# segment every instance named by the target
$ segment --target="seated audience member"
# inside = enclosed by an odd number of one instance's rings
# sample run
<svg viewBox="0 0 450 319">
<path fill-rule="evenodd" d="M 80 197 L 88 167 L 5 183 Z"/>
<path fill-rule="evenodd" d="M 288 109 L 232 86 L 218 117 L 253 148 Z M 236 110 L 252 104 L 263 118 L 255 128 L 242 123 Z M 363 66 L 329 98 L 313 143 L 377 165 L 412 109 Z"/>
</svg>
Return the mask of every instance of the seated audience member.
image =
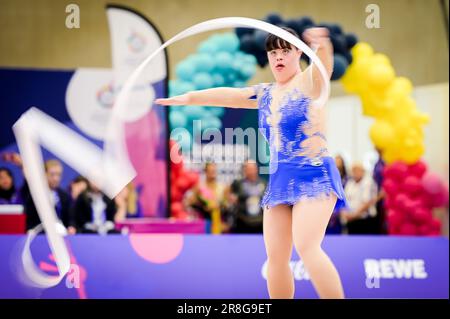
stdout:
<svg viewBox="0 0 450 319">
<path fill-rule="evenodd" d="M 22 200 L 20 194 L 20 192 L 16 189 L 13 176 L 11 170 L 5 167 L 0 167 L 0 204 L 7 204 L 11 205 L 16 204 L 22 204 Z"/>
<path fill-rule="evenodd" d="M 129 183 L 114 199 L 115 203 L 117 206 L 117 213 L 115 219 L 116 222 L 125 220 L 127 218 L 135 218 L 142 217 L 143 215 L 142 209 L 138 199 L 138 193 L 134 187 L 133 183 Z"/>
<path fill-rule="evenodd" d="M 114 201 L 109 198 L 104 194 L 101 191 L 96 185 L 90 182 L 88 188 L 78 196 L 71 209 L 71 214 L 73 225 L 76 229 L 78 233 L 95 233 L 99 234 L 118 233 L 115 229 L 115 225 L 114 223 L 117 211 L 117 207 Z"/>
<path fill-rule="evenodd" d="M 347 228 L 348 234 L 375 234 L 379 233 L 377 227 L 377 222 L 375 218 L 377 212 L 376 209 L 375 204 L 378 198 L 377 189 L 376 185 L 371 176 L 365 176 L 365 170 L 362 164 L 357 163 L 352 166 L 352 175 L 345 187 L 345 194 L 350 207 L 350 211 L 341 211 L 341 216 Z"/>
<path fill-rule="evenodd" d="M 221 209 L 224 201 L 224 192 L 225 188 L 223 184 L 217 181 L 217 168 L 215 163 L 206 163 L 204 170 L 204 179 L 200 180 L 196 186 L 194 186 L 186 200 L 187 205 L 194 209 L 200 216 L 202 218 L 206 220 L 208 226 L 208 232 L 217 233 L 225 232 L 229 231 L 229 227 L 222 219 Z"/>
<path fill-rule="evenodd" d="M 58 160 L 54 159 L 49 159 L 44 164 L 45 174 L 50 192 L 50 197 L 58 218 L 65 227 L 66 227 L 69 234 L 75 234 L 75 229 L 71 226 L 70 213 L 71 199 L 67 192 L 60 187 L 63 171 L 62 163 Z M 20 196 L 23 203 L 26 216 L 26 226 L 27 230 L 34 228 L 41 223 L 40 219 L 31 194 L 28 184 L 25 179 L 24 183 L 20 190 Z M 22 160 L 18 153 L 9 153 L 5 159 L 23 169 Z"/>
<path fill-rule="evenodd" d="M 256 162 L 248 160 L 243 164 L 243 178 L 238 180 L 233 181 L 226 193 L 230 204 L 228 209 L 233 217 L 233 223 L 232 232 L 237 233 L 262 233 L 263 229 L 263 211 L 260 206 L 260 202 L 265 190 L 265 182 L 259 177 L 258 170 L 258 166 Z"/>
<path fill-rule="evenodd" d="M 87 179 L 82 176 L 77 176 L 71 183 L 69 189 L 72 200 L 75 201 L 81 193 L 85 191 L 88 187 L 89 182 L 88 181 Z"/>
</svg>

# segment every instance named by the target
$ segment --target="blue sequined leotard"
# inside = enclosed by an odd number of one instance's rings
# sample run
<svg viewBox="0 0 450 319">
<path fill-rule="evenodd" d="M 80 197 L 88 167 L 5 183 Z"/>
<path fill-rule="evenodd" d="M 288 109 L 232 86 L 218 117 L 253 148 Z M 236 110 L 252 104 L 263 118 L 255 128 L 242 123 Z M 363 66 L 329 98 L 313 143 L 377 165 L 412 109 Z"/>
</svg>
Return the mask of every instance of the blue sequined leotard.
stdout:
<svg viewBox="0 0 450 319">
<path fill-rule="evenodd" d="M 337 197 L 335 211 L 348 206 L 343 189 L 340 176 L 334 161 L 328 154 L 326 140 L 323 127 L 325 118 L 323 108 L 312 107 L 310 98 L 301 93 L 299 89 L 295 88 L 289 91 L 277 100 L 273 95 L 274 84 L 260 84 L 253 87 L 257 98 L 259 129 L 269 144 L 270 151 L 269 182 L 261 202 L 261 207 L 268 208 L 281 204 L 293 205 L 303 198 L 320 197 L 327 196 L 333 191 Z"/>
</svg>

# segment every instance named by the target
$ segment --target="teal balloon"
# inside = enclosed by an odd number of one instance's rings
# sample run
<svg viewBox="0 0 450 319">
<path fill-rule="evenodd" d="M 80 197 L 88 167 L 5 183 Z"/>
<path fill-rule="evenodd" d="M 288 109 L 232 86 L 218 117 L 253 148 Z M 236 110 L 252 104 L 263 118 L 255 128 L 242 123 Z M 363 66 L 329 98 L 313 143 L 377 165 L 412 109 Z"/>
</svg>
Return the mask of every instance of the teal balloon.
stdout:
<svg viewBox="0 0 450 319">
<path fill-rule="evenodd" d="M 243 58 L 246 63 L 255 65 L 256 67 L 257 61 L 257 60 L 255 56 L 250 54 L 244 54 L 244 57 Z"/>
<path fill-rule="evenodd" d="M 213 72 L 212 77 L 214 84 L 215 87 L 219 87 L 224 85 L 225 84 L 225 80 L 221 73 L 214 73 Z"/>
<path fill-rule="evenodd" d="M 244 64 L 240 70 L 240 72 L 243 77 L 243 78 L 247 79 L 247 80 L 251 78 L 255 75 L 256 71 L 256 66 L 253 64 Z"/>
<path fill-rule="evenodd" d="M 212 71 L 215 65 L 215 62 L 211 54 L 201 53 L 197 55 L 197 58 L 196 63 L 197 61 L 196 70 L 199 72 L 207 72 L 207 73 Z"/>
<path fill-rule="evenodd" d="M 200 90 L 204 89 L 211 88 L 214 84 L 213 80 L 210 74 L 205 72 L 201 72 L 194 75 L 193 80 L 193 84 L 195 85 L 196 89 Z"/>
<path fill-rule="evenodd" d="M 209 54 L 215 53 L 219 51 L 218 45 L 215 43 L 209 40 L 202 42 L 199 47 L 197 52 Z"/>
<path fill-rule="evenodd" d="M 232 85 L 237 78 L 237 74 L 234 72 L 232 73 L 230 73 L 226 74 L 226 82 L 230 85 Z"/>
<path fill-rule="evenodd" d="M 231 54 L 228 52 L 220 52 L 215 55 L 216 65 L 216 69 L 222 72 L 225 72 L 231 69 L 232 69 L 233 62 L 233 58 Z"/>
<path fill-rule="evenodd" d="M 240 70 L 244 67 L 245 63 L 242 59 L 240 59 L 235 56 L 233 63 L 233 68 L 236 72 L 240 72 Z"/>
<path fill-rule="evenodd" d="M 191 120 L 196 119 L 201 118 L 204 111 L 203 107 L 199 106 L 186 106 L 181 108 L 184 114 L 188 119 L 188 121 L 193 121 Z M 193 123 L 188 123 L 188 126 L 192 124 Z"/>
<path fill-rule="evenodd" d="M 223 107 L 209 107 L 207 108 L 208 110 L 210 115 L 217 117 L 223 116 L 224 112 L 225 112 L 225 108 Z"/>
<path fill-rule="evenodd" d="M 222 121 L 217 117 L 213 116 L 205 119 L 202 122 L 202 127 L 205 129 L 209 128 L 220 129 L 222 126 Z"/>
<path fill-rule="evenodd" d="M 179 63 L 176 67 L 176 74 L 178 78 L 183 80 L 190 81 L 196 72 L 195 65 L 188 60 L 189 61 L 183 61 Z"/>
<path fill-rule="evenodd" d="M 233 87 L 240 88 L 246 87 L 246 82 L 244 81 L 237 80 L 233 83 Z"/>
<path fill-rule="evenodd" d="M 196 89 L 194 85 L 192 83 L 184 81 L 176 80 L 169 82 L 169 96 L 174 96 L 183 94 Z"/>
<path fill-rule="evenodd" d="M 217 39 L 217 44 L 220 51 L 230 52 L 234 52 L 238 50 L 239 48 L 240 43 L 239 39 L 235 33 L 224 33 L 226 34 L 221 34 Z"/>
<path fill-rule="evenodd" d="M 176 80 L 170 80 L 169 83 L 169 96 L 174 96 L 179 94 L 180 88 L 180 82 L 182 81 Z"/>
<path fill-rule="evenodd" d="M 182 111 L 172 109 L 169 114 L 169 121 L 172 128 L 181 127 L 185 127 L 187 123 L 187 119 L 185 115 Z M 182 106 L 178 106 L 175 108 L 183 108 Z"/>
</svg>

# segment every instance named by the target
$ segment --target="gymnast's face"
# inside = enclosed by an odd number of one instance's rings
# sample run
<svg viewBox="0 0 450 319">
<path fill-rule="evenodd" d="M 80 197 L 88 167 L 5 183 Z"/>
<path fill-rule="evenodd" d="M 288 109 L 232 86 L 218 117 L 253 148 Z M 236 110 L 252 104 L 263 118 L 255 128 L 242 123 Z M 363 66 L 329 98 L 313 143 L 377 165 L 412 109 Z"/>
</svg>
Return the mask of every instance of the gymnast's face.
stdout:
<svg viewBox="0 0 450 319">
<path fill-rule="evenodd" d="M 276 81 L 283 83 L 287 81 L 295 75 L 300 69 L 300 59 L 302 52 L 294 46 L 287 48 L 279 48 L 271 50 L 267 52 L 268 59 L 272 73 Z"/>
</svg>

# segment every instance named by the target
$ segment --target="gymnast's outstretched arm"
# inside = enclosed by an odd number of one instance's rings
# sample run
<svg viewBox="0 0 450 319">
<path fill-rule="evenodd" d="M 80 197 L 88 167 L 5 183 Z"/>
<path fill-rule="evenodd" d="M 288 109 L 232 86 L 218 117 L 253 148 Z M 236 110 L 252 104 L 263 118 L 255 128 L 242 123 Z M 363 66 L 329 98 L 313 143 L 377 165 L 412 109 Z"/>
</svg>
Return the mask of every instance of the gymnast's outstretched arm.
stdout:
<svg viewBox="0 0 450 319">
<path fill-rule="evenodd" d="M 257 104 L 256 99 L 249 99 L 256 94 L 255 93 L 253 87 L 239 88 L 217 87 L 219 88 L 214 88 L 189 92 L 185 94 L 168 98 L 156 99 L 156 103 L 161 105 L 182 106 L 187 105 L 210 106 L 237 108 L 246 108 L 250 109 L 257 108 Z"/>
<path fill-rule="evenodd" d="M 329 35 L 329 31 L 325 28 L 310 28 L 303 33 L 303 37 L 310 47 L 317 48 L 316 54 L 319 58 L 323 64 L 330 79 L 332 75 L 334 62 L 333 55 L 333 46 L 330 40 Z M 304 72 L 308 77 L 307 83 L 309 83 L 311 91 L 311 95 L 315 98 L 319 96 L 322 89 L 323 82 L 322 77 L 319 70 L 315 64 L 311 63 L 309 67 Z"/>
</svg>

